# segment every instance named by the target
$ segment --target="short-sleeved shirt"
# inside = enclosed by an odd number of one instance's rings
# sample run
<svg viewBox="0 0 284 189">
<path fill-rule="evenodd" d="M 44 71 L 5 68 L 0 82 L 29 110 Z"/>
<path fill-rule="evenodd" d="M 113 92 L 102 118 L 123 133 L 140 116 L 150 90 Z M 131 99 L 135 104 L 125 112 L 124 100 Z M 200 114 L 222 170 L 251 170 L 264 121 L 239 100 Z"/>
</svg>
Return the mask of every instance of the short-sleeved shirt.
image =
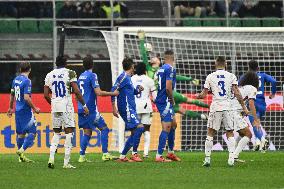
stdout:
<svg viewBox="0 0 284 189">
<path fill-rule="evenodd" d="M 51 111 L 54 112 L 74 112 L 74 109 L 72 101 L 71 90 L 71 83 L 73 82 L 77 82 L 77 79 L 76 72 L 72 70 L 65 68 L 57 68 L 59 69 L 55 69 L 49 73 L 47 75 L 45 79 L 45 86 L 49 87 L 52 93 L 51 104 Z"/>
<path fill-rule="evenodd" d="M 231 110 L 232 87 L 232 86 L 238 84 L 236 76 L 233 74 L 224 70 L 217 70 L 207 76 L 204 86 L 204 88 L 206 88 L 212 92 L 213 98 L 210 108 L 210 112 L 222 111 L 227 110 Z"/>
<path fill-rule="evenodd" d="M 133 81 L 134 88 L 136 88 L 136 89 L 140 86 L 141 86 L 145 89 L 139 94 L 135 95 L 135 100 L 137 112 L 138 114 L 141 113 L 148 113 L 153 112 L 152 105 L 150 97 L 150 94 L 156 90 L 156 88 L 153 79 L 152 79 L 145 75 L 139 75 L 141 76 L 135 75 L 131 77 L 132 83 Z"/>
<path fill-rule="evenodd" d="M 32 86 L 31 81 L 30 79 L 23 75 L 18 75 L 13 81 L 11 89 L 11 94 L 12 92 L 15 96 L 16 102 L 16 112 L 24 110 L 29 111 L 31 111 L 31 107 L 29 106 L 24 98 L 25 93 L 26 94 L 29 94 L 31 97 L 31 90 Z"/>
<path fill-rule="evenodd" d="M 162 104 L 166 104 L 168 101 L 168 97 L 166 91 L 166 82 L 167 80 L 172 81 L 172 89 L 174 90 L 176 82 L 176 71 L 172 66 L 168 64 L 164 64 L 157 72 L 158 90 L 157 96 L 155 102 L 155 103 Z"/>
<path fill-rule="evenodd" d="M 78 80 L 78 84 L 81 92 L 83 96 L 85 102 L 91 114 L 98 111 L 97 106 L 97 97 L 94 90 L 95 88 L 99 88 L 98 78 L 96 74 L 91 72 L 92 71 L 84 71 L 80 76 Z M 78 103 L 78 113 L 83 113 L 84 111 L 82 104 L 79 101 Z"/>
<path fill-rule="evenodd" d="M 239 87 L 239 90 L 241 94 L 244 101 L 245 101 L 249 99 L 256 99 L 257 91 L 257 90 L 254 86 L 250 85 L 247 85 Z M 232 100 L 232 110 L 240 110 L 242 109 L 241 105 L 236 98 L 235 96 Z"/>
</svg>

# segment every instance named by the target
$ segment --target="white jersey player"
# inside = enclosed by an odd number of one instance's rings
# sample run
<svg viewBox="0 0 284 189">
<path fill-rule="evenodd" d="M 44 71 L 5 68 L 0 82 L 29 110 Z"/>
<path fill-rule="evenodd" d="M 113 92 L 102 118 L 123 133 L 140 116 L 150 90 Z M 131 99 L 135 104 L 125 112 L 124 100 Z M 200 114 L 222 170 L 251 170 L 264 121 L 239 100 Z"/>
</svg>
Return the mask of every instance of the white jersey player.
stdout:
<svg viewBox="0 0 284 189">
<path fill-rule="evenodd" d="M 74 117 L 74 109 L 72 101 L 71 91 L 71 87 L 80 103 L 84 105 L 84 110 L 87 115 L 89 111 L 79 90 L 77 83 L 77 78 L 75 72 L 66 68 L 66 59 L 63 57 L 57 57 L 56 62 L 57 69 L 55 69 L 49 73 L 47 75 L 45 79 L 44 96 L 48 103 L 51 104 L 52 124 L 54 135 L 51 141 L 50 152 L 50 157 L 48 163 L 48 168 L 54 168 L 54 158 L 56 150 L 60 140 L 61 136 L 60 132 L 64 129 L 66 138 L 64 146 L 65 150 L 64 164 L 63 168 L 76 168 L 69 164 L 72 146 L 72 140 L 74 133 L 75 124 Z M 49 96 L 51 92 L 51 97 Z"/>
<path fill-rule="evenodd" d="M 241 105 L 235 97 L 233 97 L 231 103 L 233 116 L 234 130 L 238 132 L 240 137 L 237 146 L 234 153 L 235 158 L 234 156 L 236 162 L 244 162 L 243 160 L 239 160 L 239 155 L 240 153 L 250 140 L 252 136 L 252 134 L 245 119 L 243 114 L 242 113 L 242 107 Z M 248 101 L 250 112 L 254 118 L 254 125 L 259 129 L 260 125 L 260 121 L 257 117 L 255 105 L 255 101 L 257 93 L 257 89 L 259 85 L 259 80 L 257 74 L 254 72 L 250 71 L 243 75 L 242 79 L 239 84 L 239 90 L 241 94 L 244 101 Z"/>
<path fill-rule="evenodd" d="M 135 88 L 142 86 L 144 89 L 141 93 L 135 96 L 136 109 L 138 116 L 138 117 L 143 125 L 145 130 L 144 135 L 144 153 L 143 157 L 147 159 L 149 151 L 150 143 L 150 127 L 152 123 L 152 114 L 153 110 L 152 107 L 151 96 L 155 99 L 157 95 L 157 93 L 154 81 L 149 77 L 146 74 L 146 65 L 143 63 L 139 63 L 136 67 L 136 73 L 135 75 L 131 77 L 132 82 Z M 136 152 L 132 152 L 133 154 L 138 153 Z"/>
<path fill-rule="evenodd" d="M 205 160 L 203 166 L 210 167 L 210 158 L 213 145 L 213 138 L 215 134 L 220 128 L 221 125 L 223 124 L 226 130 L 228 141 L 228 149 L 229 153 L 228 164 L 233 167 L 234 161 L 235 141 L 233 132 L 234 128 L 233 124 L 231 106 L 231 100 L 232 94 L 234 94 L 242 106 L 245 113 L 249 113 L 244 103 L 237 86 L 237 80 L 235 75 L 229 72 L 225 71 L 226 65 L 226 61 L 224 57 L 218 57 L 215 62 L 216 71 L 208 75 L 205 82 L 203 91 L 197 95 L 197 98 L 203 98 L 207 95 L 209 90 L 212 92 L 213 98 L 210 108 L 210 111 L 207 126 L 208 127 L 207 136 L 205 144 Z"/>
</svg>

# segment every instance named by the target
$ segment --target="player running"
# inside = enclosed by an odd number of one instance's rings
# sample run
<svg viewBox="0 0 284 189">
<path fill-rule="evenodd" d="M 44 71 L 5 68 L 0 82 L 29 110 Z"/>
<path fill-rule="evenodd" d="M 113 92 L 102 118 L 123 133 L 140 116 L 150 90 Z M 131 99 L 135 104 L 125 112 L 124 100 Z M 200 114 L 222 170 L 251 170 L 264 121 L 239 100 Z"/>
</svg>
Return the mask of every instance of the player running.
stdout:
<svg viewBox="0 0 284 189">
<path fill-rule="evenodd" d="M 257 61 L 253 60 L 252 59 L 249 63 L 249 70 L 252 71 L 257 72 L 257 73 L 259 80 L 259 85 L 255 103 L 257 115 L 260 120 L 264 120 L 264 118 L 266 110 L 265 94 L 265 89 L 264 87 L 267 82 L 271 83 L 271 93 L 269 97 L 271 99 L 275 97 L 276 91 L 276 80 L 271 76 L 263 72 L 259 72 L 259 67 Z M 254 133 L 256 137 L 255 151 L 259 150 L 265 152 L 268 146 L 268 141 L 263 134 L 262 130 L 261 129 L 257 129 L 254 124 L 254 118 L 250 114 L 249 118 L 251 123 L 252 124 Z"/>
<path fill-rule="evenodd" d="M 102 160 L 105 161 L 112 160 L 113 156 L 108 153 L 108 139 L 109 129 L 105 121 L 101 115 L 98 111 L 97 102 L 97 96 L 116 96 L 119 94 L 118 91 L 111 92 L 103 91 L 101 90 L 98 82 L 98 78 L 96 74 L 92 72 L 93 66 L 93 59 L 88 56 L 83 59 L 83 64 L 85 71 L 80 76 L 78 80 L 80 91 L 83 96 L 85 102 L 90 112 L 88 116 L 85 115 L 83 105 L 78 101 L 78 124 L 80 129 L 81 127 L 84 131 L 84 134 L 80 144 L 80 156 L 78 162 L 82 163 L 83 162 L 91 162 L 85 158 L 85 152 L 89 142 L 92 135 L 92 130 L 96 128 L 96 127 L 100 130 L 101 134 L 102 151 L 103 153 Z"/>
<path fill-rule="evenodd" d="M 242 137 L 238 143 L 234 153 L 234 156 L 235 162 L 246 162 L 244 161 L 239 159 L 239 155 L 244 148 L 252 138 L 252 134 L 250 130 L 243 114 L 242 113 L 243 109 L 242 109 L 241 105 L 235 97 L 232 100 L 233 121 L 235 127 L 234 130 L 238 132 L 240 137 Z M 244 74 L 240 83 L 239 84 L 239 89 L 243 99 L 244 101 L 248 100 L 249 108 L 251 115 L 254 119 L 254 124 L 259 130 L 260 124 L 259 120 L 257 117 L 255 105 L 255 101 L 257 93 L 257 89 L 259 85 L 258 77 L 256 73 L 251 71 L 250 71 L 245 74 Z"/>
<path fill-rule="evenodd" d="M 133 161 L 138 162 L 142 162 L 142 160 L 137 153 L 132 155 L 130 160 L 125 156 L 132 146 L 133 147 L 133 151 L 137 152 L 140 141 L 141 136 L 144 131 L 144 126 L 140 122 L 136 111 L 135 96 L 142 92 L 144 87 L 140 86 L 135 89 L 132 83 L 131 78 L 134 72 L 134 64 L 133 60 L 129 58 L 125 58 L 122 63 L 124 72 L 120 74 L 111 90 L 113 91 L 118 90 L 119 94 L 117 97 L 117 109 L 115 103 L 115 97 L 112 97 L 112 101 L 113 115 L 119 118 L 118 113 L 119 113 L 125 123 L 125 130 L 131 131 L 131 134 L 124 146 L 124 148 L 117 162 L 128 162 Z"/>
<path fill-rule="evenodd" d="M 205 160 L 203 166 L 209 167 L 212 159 L 210 158 L 213 145 L 213 138 L 215 134 L 220 128 L 222 123 L 225 128 L 228 141 L 227 145 L 228 145 L 229 156 L 228 161 L 228 166 L 233 166 L 234 162 L 235 140 L 233 131 L 234 127 L 232 117 L 231 104 L 231 100 L 232 92 L 239 102 L 246 115 L 248 112 L 238 88 L 238 83 L 235 75 L 229 72 L 225 71 L 226 67 L 226 62 L 225 58 L 220 56 L 216 59 L 215 63 L 216 71 L 208 75 L 205 82 L 204 87 L 201 93 L 197 95 L 197 99 L 203 98 L 207 95 L 209 90 L 213 93 L 213 99 L 210 107 L 210 111 L 207 126 L 208 128 L 207 133 L 207 137 L 205 143 Z"/>
<path fill-rule="evenodd" d="M 140 63 L 136 65 L 135 69 L 136 74 L 135 75 L 131 77 L 132 83 L 133 81 L 134 88 L 138 89 L 141 85 L 144 89 L 141 93 L 136 95 L 135 98 L 136 107 L 138 116 L 138 118 L 143 125 L 145 130 L 144 135 L 144 152 L 143 157 L 148 159 L 148 155 L 150 146 L 150 127 L 152 123 L 152 112 L 153 112 L 151 100 L 151 96 L 152 96 L 154 101 L 156 99 L 157 93 L 155 85 L 153 80 L 146 76 L 146 66 L 144 63 Z M 131 153 L 136 154 L 137 152 L 138 151 L 134 151 Z"/>
<path fill-rule="evenodd" d="M 140 31 L 138 32 L 139 44 L 139 48 L 140 52 L 143 62 L 146 66 L 147 74 L 151 79 L 155 80 L 157 86 L 157 82 L 155 76 L 161 65 L 161 61 L 159 57 L 155 55 L 152 55 L 152 49 L 147 50 L 145 46 L 150 45 L 151 44 L 145 43 L 145 33 L 144 31 Z M 181 107 L 180 104 L 184 103 L 191 104 L 202 107 L 209 108 L 209 105 L 201 101 L 194 99 L 189 98 L 182 94 L 175 91 L 174 90 L 173 95 L 175 101 L 174 110 L 177 113 L 188 116 L 192 118 L 196 118 L 207 119 L 207 115 L 202 113 L 200 113 L 193 111 L 187 110 Z M 190 81 L 195 85 L 199 85 L 199 80 L 197 79 L 193 79 L 193 78 L 180 75 L 176 75 L 176 81 Z M 149 60 L 150 57 L 150 62 Z"/>
<path fill-rule="evenodd" d="M 33 111 L 38 114 L 41 110 L 33 104 L 31 97 L 31 91 L 32 87 L 31 80 L 28 78 L 31 71 L 31 66 L 29 62 L 21 62 L 20 65 L 20 75 L 16 77 L 13 81 L 10 96 L 9 108 L 7 112 L 8 117 L 12 118 L 14 100 L 16 100 L 15 121 L 16 122 L 17 144 L 18 149 L 16 153 L 18 154 L 19 158 L 19 162 L 35 162 L 27 158 L 24 153 L 28 148 L 32 146 L 36 135 L 36 131 L 37 123 L 33 114 Z"/>
<path fill-rule="evenodd" d="M 165 64 L 157 71 L 158 83 L 158 91 L 157 96 L 155 102 L 161 117 L 162 130 L 160 135 L 159 140 L 158 150 L 156 156 L 156 162 L 182 161 L 181 159 L 174 154 L 175 128 L 176 130 L 177 125 L 176 121 L 175 114 L 173 107 L 175 103 L 173 95 L 173 91 L 175 87 L 176 81 L 176 71 L 173 66 L 174 62 L 174 54 L 172 50 L 167 50 L 164 54 L 164 60 Z M 166 143 L 168 138 L 168 145 L 169 151 L 167 155 L 168 160 L 162 156 Z"/>
<path fill-rule="evenodd" d="M 64 163 L 63 168 L 69 169 L 72 168 L 76 168 L 69 163 L 72 147 L 72 139 L 74 135 L 75 124 L 74 117 L 74 109 L 72 101 L 71 90 L 75 93 L 76 97 L 81 104 L 83 104 L 83 107 L 85 115 L 89 114 L 88 108 L 81 94 L 77 84 L 77 80 L 76 73 L 71 70 L 66 68 L 66 58 L 59 56 L 56 59 L 56 66 L 58 67 L 46 75 L 45 81 L 44 92 L 44 96 L 47 102 L 51 104 L 52 120 L 52 125 L 54 133 L 53 137 L 51 141 L 50 151 L 50 155 L 48 163 L 48 168 L 54 168 L 54 158 L 61 136 L 61 132 L 63 128 L 65 135 L 65 142 L 64 146 L 65 148 L 65 152 Z M 50 92 L 53 95 L 50 98 Z"/>
</svg>

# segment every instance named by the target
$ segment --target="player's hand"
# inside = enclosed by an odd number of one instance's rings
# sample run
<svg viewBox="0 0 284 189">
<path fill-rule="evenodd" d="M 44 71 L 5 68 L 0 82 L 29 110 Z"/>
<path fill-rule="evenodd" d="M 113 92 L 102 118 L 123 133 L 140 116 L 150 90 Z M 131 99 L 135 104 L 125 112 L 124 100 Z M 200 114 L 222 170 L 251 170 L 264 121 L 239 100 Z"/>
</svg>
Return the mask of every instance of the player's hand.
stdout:
<svg viewBox="0 0 284 189">
<path fill-rule="evenodd" d="M 118 96 L 119 95 L 119 91 L 117 90 L 116 89 L 113 93 L 113 96 Z"/>
<path fill-rule="evenodd" d="M 198 86 L 200 84 L 200 80 L 198 79 L 194 79 L 193 81 L 192 79 L 192 84 L 196 86 Z"/>
<path fill-rule="evenodd" d="M 175 103 L 174 98 L 169 98 L 169 101 L 174 107 Z"/>
<path fill-rule="evenodd" d="M 88 107 L 84 107 L 84 113 L 86 116 L 89 115 L 89 111 Z"/>
<path fill-rule="evenodd" d="M 145 32 L 143 30 L 139 30 L 137 33 L 139 39 L 142 40 L 145 38 Z"/>
<path fill-rule="evenodd" d="M 196 94 L 195 98 L 198 99 L 203 99 L 200 93 Z"/>
<path fill-rule="evenodd" d="M 269 97 L 269 99 L 273 99 L 275 96 L 275 94 L 270 94 Z"/>
<path fill-rule="evenodd" d="M 139 84 L 138 91 L 139 93 L 143 91 L 144 89 L 144 87 L 140 85 Z"/>
<path fill-rule="evenodd" d="M 12 117 L 13 111 L 10 107 L 7 112 L 7 115 L 10 119 Z"/>
<path fill-rule="evenodd" d="M 113 107 L 113 115 L 118 118 L 119 118 L 119 114 L 117 108 L 115 107 Z"/>
<path fill-rule="evenodd" d="M 246 106 L 243 107 L 243 112 L 244 116 L 250 115 L 249 114 L 250 112 L 248 110 Z"/>
<path fill-rule="evenodd" d="M 261 129 L 260 128 L 260 120 L 258 119 L 254 119 L 253 125 L 256 126 L 257 130 Z"/>
<path fill-rule="evenodd" d="M 34 111 L 37 115 L 38 114 L 40 113 L 40 108 L 36 107 L 35 106 Z"/>
</svg>

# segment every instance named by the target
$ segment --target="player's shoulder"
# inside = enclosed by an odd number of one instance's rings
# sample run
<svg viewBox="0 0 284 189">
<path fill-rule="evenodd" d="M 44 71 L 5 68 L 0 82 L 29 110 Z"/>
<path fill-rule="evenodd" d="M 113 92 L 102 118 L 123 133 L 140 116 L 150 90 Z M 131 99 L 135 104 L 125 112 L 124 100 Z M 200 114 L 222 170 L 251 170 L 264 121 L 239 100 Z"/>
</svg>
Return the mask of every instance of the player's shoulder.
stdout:
<svg viewBox="0 0 284 189">
<path fill-rule="evenodd" d="M 247 91 L 253 92 L 257 92 L 257 88 L 253 87 L 255 86 L 250 85 L 246 85 L 242 87 Z"/>
</svg>

